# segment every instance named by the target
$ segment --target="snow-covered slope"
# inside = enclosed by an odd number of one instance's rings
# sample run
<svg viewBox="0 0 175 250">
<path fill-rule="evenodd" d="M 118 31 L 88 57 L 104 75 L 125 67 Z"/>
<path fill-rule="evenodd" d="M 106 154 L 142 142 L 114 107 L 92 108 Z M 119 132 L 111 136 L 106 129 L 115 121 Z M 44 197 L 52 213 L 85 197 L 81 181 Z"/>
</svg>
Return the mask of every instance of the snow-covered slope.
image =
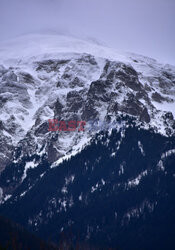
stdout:
<svg viewBox="0 0 175 250">
<path fill-rule="evenodd" d="M 171 136 L 174 132 L 175 100 L 175 66 L 163 65 L 152 59 L 138 55 L 126 53 L 121 53 L 112 49 L 88 42 L 69 37 L 54 35 L 29 35 L 0 44 L 0 139 L 1 143 L 0 154 L 0 169 L 3 169 L 10 161 L 18 162 L 22 157 L 36 153 L 40 156 L 46 154 L 50 162 L 54 163 L 62 157 L 68 156 L 75 153 L 86 144 L 95 132 L 90 131 L 87 129 L 83 132 L 48 132 L 48 119 L 56 118 L 60 120 L 68 121 L 73 120 L 79 121 L 84 120 L 88 123 L 93 120 L 115 122 L 117 125 L 117 118 L 123 115 L 135 116 L 138 125 L 148 128 L 152 127 L 157 132 Z"/>
<path fill-rule="evenodd" d="M 97 57 L 102 57 L 107 58 L 111 60 L 117 60 L 128 61 L 128 56 L 118 51 L 113 50 L 113 49 L 102 46 L 98 44 L 83 40 L 77 39 L 77 38 L 58 35 L 31 34 L 26 36 L 18 37 L 12 40 L 3 42 L 1 44 L 1 48 L 0 52 L 1 56 L 1 60 L 16 59 L 28 59 L 32 57 L 38 59 L 39 57 L 43 59 L 43 58 L 52 56 L 57 58 L 60 53 L 87 53 Z"/>
<path fill-rule="evenodd" d="M 174 195 L 175 125 L 175 67 L 161 64 L 153 59 L 138 55 L 118 52 L 110 48 L 68 37 L 53 35 L 28 35 L 0 45 L 0 201 L 0 213 L 24 225 L 46 239 L 58 240 L 61 232 L 74 232 L 74 237 L 97 244 L 106 244 L 124 249 L 143 249 L 143 245 L 147 244 L 145 249 L 169 249 L 174 243 Z M 65 121 L 86 121 L 85 131 L 49 131 L 48 119 L 54 119 Z M 150 240 L 144 240 L 151 234 Z M 92 123 L 96 121 L 95 125 L 92 130 Z"/>
</svg>

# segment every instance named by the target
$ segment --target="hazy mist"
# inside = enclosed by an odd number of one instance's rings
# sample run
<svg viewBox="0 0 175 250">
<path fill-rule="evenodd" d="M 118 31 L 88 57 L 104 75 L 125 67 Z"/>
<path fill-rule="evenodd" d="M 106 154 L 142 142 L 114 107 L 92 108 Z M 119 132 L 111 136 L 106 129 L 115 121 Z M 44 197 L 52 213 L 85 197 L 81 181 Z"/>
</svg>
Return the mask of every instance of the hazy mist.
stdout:
<svg viewBox="0 0 175 250">
<path fill-rule="evenodd" d="M 85 38 L 85 37 L 93 39 L 120 50 L 133 52 L 153 57 L 163 62 L 168 63 L 175 64 L 175 51 L 174 47 L 175 41 L 175 0 L 29 0 L 0 0 L 0 40 L 4 40 L 12 38 L 19 35 L 31 32 L 55 32 L 67 34 Z"/>
</svg>

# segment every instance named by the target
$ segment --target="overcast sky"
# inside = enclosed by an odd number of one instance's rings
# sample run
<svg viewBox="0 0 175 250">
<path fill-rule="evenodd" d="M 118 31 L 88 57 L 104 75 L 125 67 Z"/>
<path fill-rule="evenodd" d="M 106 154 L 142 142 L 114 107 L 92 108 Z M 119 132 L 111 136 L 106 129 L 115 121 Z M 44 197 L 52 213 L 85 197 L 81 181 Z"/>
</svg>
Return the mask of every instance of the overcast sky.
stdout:
<svg viewBox="0 0 175 250">
<path fill-rule="evenodd" d="M 18 35 L 30 32 L 36 32 L 40 31 L 44 32 L 53 31 L 72 35 L 80 37 L 87 37 L 104 43 L 109 46 L 125 51 L 134 52 L 156 58 L 162 62 L 175 64 L 175 0 L 0 0 L 0 40 L 8 39 Z"/>
</svg>

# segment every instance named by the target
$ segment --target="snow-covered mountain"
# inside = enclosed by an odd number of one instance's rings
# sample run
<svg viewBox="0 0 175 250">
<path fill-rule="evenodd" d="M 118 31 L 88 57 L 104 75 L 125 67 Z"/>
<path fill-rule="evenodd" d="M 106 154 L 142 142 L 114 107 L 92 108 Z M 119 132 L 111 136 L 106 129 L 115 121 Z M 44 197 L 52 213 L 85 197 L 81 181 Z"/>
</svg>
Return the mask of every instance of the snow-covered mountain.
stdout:
<svg viewBox="0 0 175 250">
<path fill-rule="evenodd" d="M 112 49 L 103 47 L 98 45 L 68 37 L 52 35 L 48 36 L 44 35 L 29 35 L 14 40 L 1 45 L 0 56 L 0 82 L 1 86 L 0 93 L 0 124 L 1 132 L 0 165 L 1 171 L 12 160 L 17 160 L 27 154 L 32 155 L 34 152 L 40 154 L 47 153 L 50 162 L 54 162 L 69 152 L 71 149 L 75 151 L 78 147 L 83 145 L 93 133 L 54 133 L 48 131 L 48 119 L 56 118 L 67 121 L 72 120 L 84 120 L 87 122 L 90 120 L 113 120 L 120 114 L 128 114 L 137 117 L 139 122 L 143 122 L 145 127 L 151 126 L 157 131 L 164 134 L 170 134 L 174 133 L 174 129 L 173 113 L 175 116 L 175 67 L 168 65 L 162 65 L 152 59 L 137 55 L 131 54 L 121 54 Z M 23 147 L 21 155 L 16 158 L 15 153 L 17 147 Z"/>
<path fill-rule="evenodd" d="M 78 209 L 78 202 L 83 201 L 84 210 L 88 214 L 91 210 L 90 205 L 94 200 L 96 190 L 102 190 L 102 197 L 111 201 L 117 199 L 126 192 L 130 193 L 130 189 L 139 186 L 140 181 L 145 178 L 154 182 L 159 186 L 159 174 L 164 174 L 162 181 L 172 180 L 166 178 L 167 172 L 174 177 L 170 168 L 173 164 L 175 149 L 174 141 L 175 131 L 175 67 L 170 65 L 164 65 L 151 58 L 129 53 L 122 53 L 100 45 L 68 37 L 55 35 L 28 35 L 0 45 L 0 172 L 0 198 L 3 214 L 7 215 L 31 229 L 40 232 L 42 236 L 48 237 L 48 232 L 45 227 L 43 221 L 48 224 L 53 236 L 56 225 L 60 231 L 72 224 L 71 220 L 78 220 L 75 213 L 71 219 L 66 213 L 64 222 L 57 215 L 63 216 L 62 212 L 66 212 L 68 207 Z M 154 200 L 151 193 L 146 195 L 143 188 L 140 194 L 141 198 L 133 204 L 123 204 L 119 216 L 120 225 L 126 225 L 131 217 L 140 218 L 146 209 L 146 219 L 157 205 L 158 200 L 162 200 L 168 189 L 166 185 L 153 192 Z M 85 131 L 49 131 L 48 119 L 56 119 L 64 121 L 86 121 Z M 82 239 L 93 237 L 94 227 L 99 227 L 97 242 L 104 233 L 99 233 L 106 224 L 101 222 L 94 223 L 86 221 L 89 226 L 82 228 Z M 93 130 L 89 128 L 92 121 L 112 124 L 116 132 L 111 136 L 100 128 Z M 21 213 L 16 213 L 16 208 L 25 209 L 30 203 L 33 197 L 32 211 L 27 210 L 24 218 Z M 110 165 L 109 171 L 97 172 L 93 178 L 95 165 L 106 167 L 109 161 Z M 76 184 L 71 195 L 67 190 L 67 186 L 74 182 L 76 175 L 81 185 Z M 107 237 L 105 242 L 110 245 L 115 243 L 115 233 L 112 237 L 105 227 Z M 88 188 L 83 188 L 82 193 L 75 190 L 81 190 L 83 175 L 87 177 L 84 181 Z M 103 215 L 110 211 L 109 206 L 98 220 L 109 220 Z M 51 184 L 55 182 L 54 171 L 59 180 L 58 185 L 54 184 L 53 189 Z M 53 218 L 57 218 L 59 226 L 54 223 L 54 229 L 51 227 Z M 138 138 L 130 141 L 129 131 Z M 66 165 L 67 174 L 63 170 L 53 170 Z M 106 145 L 107 151 L 102 147 L 100 152 L 96 145 Z M 115 180 L 111 174 L 116 171 L 119 179 Z M 84 172 L 77 171 L 78 165 L 83 166 Z M 48 190 L 43 185 L 43 181 L 52 187 Z M 114 192 L 116 187 L 115 181 L 119 183 L 119 191 Z M 97 158 L 92 154 L 93 150 L 99 154 Z M 125 179 L 119 180 L 126 170 Z M 93 208 L 97 210 L 103 201 L 99 200 L 99 206 Z M 161 193 L 159 198 L 155 199 L 157 192 Z M 103 190 L 104 183 L 108 183 L 107 188 Z M 91 187 L 87 181 L 93 179 Z M 117 210 L 113 209 L 115 216 L 117 216 Z M 161 211 L 156 210 L 156 217 Z M 165 170 L 166 163 L 169 172 Z M 33 196 L 38 196 L 38 202 Z M 65 179 L 65 185 L 61 184 Z M 131 156 L 127 155 L 130 150 Z M 61 207 L 57 210 L 56 205 Z M 69 171 L 73 172 L 70 176 Z"/>
</svg>

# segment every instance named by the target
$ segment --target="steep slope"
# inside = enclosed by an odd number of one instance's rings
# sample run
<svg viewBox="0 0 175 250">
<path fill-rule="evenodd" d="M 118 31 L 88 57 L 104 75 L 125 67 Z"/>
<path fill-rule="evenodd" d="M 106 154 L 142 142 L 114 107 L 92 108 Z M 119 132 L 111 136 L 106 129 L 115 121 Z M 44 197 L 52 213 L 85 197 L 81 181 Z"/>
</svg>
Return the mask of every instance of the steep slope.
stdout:
<svg viewBox="0 0 175 250">
<path fill-rule="evenodd" d="M 57 241 L 61 232 L 68 232 L 73 231 L 74 239 L 84 241 L 103 246 L 120 247 L 124 249 L 166 249 L 171 249 L 174 235 L 174 174 L 175 157 L 175 67 L 170 65 L 162 65 L 155 60 L 140 55 L 119 53 L 109 48 L 72 38 L 60 36 L 29 35 L 1 45 L 0 56 L 0 185 L 0 212 L 45 238 Z M 48 119 L 56 119 L 67 122 L 72 121 L 78 122 L 83 120 L 86 124 L 83 131 L 50 131 Z"/>
<path fill-rule="evenodd" d="M 36 232 L 45 239 L 47 238 L 57 241 L 62 233 L 67 234 L 72 234 L 75 240 L 87 241 L 102 247 L 106 246 L 117 247 L 120 249 L 173 249 L 170 247 L 174 244 L 175 206 L 174 200 L 175 176 L 175 171 L 174 167 L 175 159 L 175 137 L 168 138 L 152 131 L 140 129 L 134 126 L 134 121 L 130 121 L 132 125 L 125 129 L 118 132 L 114 130 L 110 132 L 100 133 L 78 154 L 55 168 L 48 168 L 45 161 L 40 168 L 46 169 L 46 173 L 38 178 L 38 169 L 30 170 L 26 179 L 16 190 L 10 199 L 1 207 L 0 212 L 12 218 L 21 223 L 30 230 Z M 1 181 L 7 178 L 9 173 L 5 171 Z M 16 178 L 19 170 L 22 166 L 16 169 Z M 35 180 L 34 186 L 30 184 L 33 180 Z M 12 169 L 16 166 L 12 165 Z"/>
<path fill-rule="evenodd" d="M 0 136 L 0 167 L 2 171 L 11 160 L 18 161 L 22 158 L 37 152 L 39 155 L 45 153 L 51 163 L 68 153 L 71 149 L 75 150 L 87 141 L 94 134 L 87 129 L 86 133 L 54 133 L 48 131 L 48 119 L 56 118 L 59 120 L 73 120 L 78 121 L 85 120 L 87 124 L 90 120 L 105 121 L 113 121 L 120 113 L 129 114 L 138 118 L 138 122 L 143 122 L 145 127 L 152 127 L 163 134 L 172 135 L 174 132 L 174 120 L 173 116 L 175 104 L 174 105 L 175 85 L 175 70 L 173 66 L 159 64 L 155 60 L 140 56 L 131 54 L 126 54 L 122 55 L 108 48 L 71 38 L 59 36 L 41 36 L 34 35 L 21 38 L 2 46 L 0 53 L 1 62 L 0 73 L 0 127 L 1 131 Z M 18 158 L 15 156 L 16 148 L 24 148 Z"/>
</svg>

